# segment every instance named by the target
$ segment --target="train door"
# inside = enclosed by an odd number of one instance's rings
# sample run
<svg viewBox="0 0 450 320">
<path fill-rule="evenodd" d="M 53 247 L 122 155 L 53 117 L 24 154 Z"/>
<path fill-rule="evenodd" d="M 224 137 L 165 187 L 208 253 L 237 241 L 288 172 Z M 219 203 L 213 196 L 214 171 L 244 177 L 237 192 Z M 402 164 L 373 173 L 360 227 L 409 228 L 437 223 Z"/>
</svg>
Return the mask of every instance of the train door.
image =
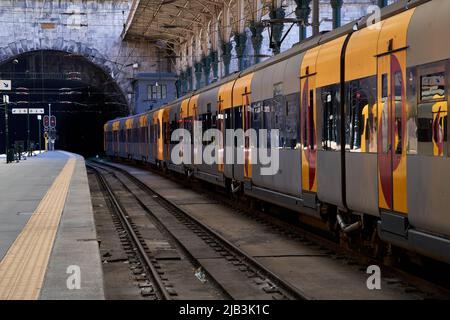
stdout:
<svg viewBox="0 0 450 320">
<path fill-rule="evenodd" d="M 406 50 L 384 55 L 378 57 L 378 175 L 379 207 L 383 210 L 407 214 L 406 158 L 406 95 L 405 74 Z"/>
<path fill-rule="evenodd" d="M 315 78 L 315 74 L 308 74 L 301 79 L 301 118 L 301 130 L 302 152 L 302 189 L 304 197 L 308 197 L 308 195 L 314 196 L 317 191 L 317 178 L 316 174 L 317 166 L 317 149 L 316 116 L 316 101 Z"/>
<path fill-rule="evenodd" d="M 170 127 L 170 110 L 171 109 L 167 108 L 163 110 L 163 143 L 164 147 L 163 158 L 166 163 L 167 163 L 170 158 L 170 140 L 171 136 Z"/>
<path fill-rule="evenodd" d="M 232 128 L 234 129 L 233 154 L 234 159 L 233 166 L 233 179 L 241 182 L 247 179 L 251 178 L 251 167 L 250 163 L 251 157 L 250 140 L 250 136 L 245 134 L 251 127 L 250 121 L 251 121 L 250 107 L 251 99 L 251 82 L 254 74 L 250 74 L 237 79 L 233 91 L 233 103 L 234 107 L 231 109 L 233 114 Z"/>
<path fill-rule="evenodd" d="M 219 130 L 222 134 L 222 139 L 219 139 L 217 148 L 218 150 L 218 158 L 217 169 L 218 171 L 223 173 L 224 167 L 223 162 L 224 164 L 224 150 L 225 128 L 224 121 L 225 115 L 223 105 L 224 100 L 223 99 L 221 94 L 219 92 L 219 96 L 217 102 L 217 130 Z"/>
<path fill-rule="evenodd" d="M 244 137 L 244 178 L 248 179 L 252 179 L 252 163 L 251 152 L 254 147 L 253 144 L 256 142 L 251 140 L 251 136 L 247 133 Z M 243 97 L 243 129 L 244 133 L 251 129 L 251 105 L 249 88 L 246 87 Z"/>
<path fill-rule="evenodd" d="M 197 152 L 201 152 L 201 150 L 196 150 L 194 147 L 194 140 L 199 137 L 195 137 L 194 125 L 198 118 L 197 112 L 198 108 L 198 99 L 199 95 L 195 95 L 190 99 L 189 104 L 188 110 L 189 114 L 188 113 L 189 119 L 188 117 L 190 124 L 189 129 L 191 137 L 191 144 L 190 146 L 191 150 L 190 154 L 191 156 L 189 164 L 187 166 L 191 168 L 191 169 L 194 168 L 195 160 L 195 153 Z M 201 158 L 201 153 L 200 156 Z"/>
</svg>

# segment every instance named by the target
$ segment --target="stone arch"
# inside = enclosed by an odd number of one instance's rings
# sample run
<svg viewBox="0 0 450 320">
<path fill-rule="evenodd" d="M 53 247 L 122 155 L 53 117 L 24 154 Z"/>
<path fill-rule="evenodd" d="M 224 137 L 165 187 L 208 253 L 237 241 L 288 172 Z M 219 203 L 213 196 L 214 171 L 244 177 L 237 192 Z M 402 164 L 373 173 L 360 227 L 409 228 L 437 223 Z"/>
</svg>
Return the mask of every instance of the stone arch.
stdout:
<svg viewBox="0 0 450 320">
<path fill-rule="evenodd" d="M 121 64 L 116 62 L 103 54 L 97 49 L 90 47 L 83 43 L 72 40 L 66 40 L 61 37 L 54 39 L 45 38 L 41 39 L 36 38 L 32 40 L 27 39 L 23 39 L 12 42 L 7 45 L 0 48 L 0 64 L 1 64 L 19 55 L 29 52 L 43 50 L 49 50 L 65 52 L 70 54 L 79 55 L 83 57 L 103 71 L 118 87 L 128 103 L 130 105 L 129 97 L 126 93 L 131 89 L 131 85 L 126 79 L 126 74 L 117 66 Z"/>
</svg>

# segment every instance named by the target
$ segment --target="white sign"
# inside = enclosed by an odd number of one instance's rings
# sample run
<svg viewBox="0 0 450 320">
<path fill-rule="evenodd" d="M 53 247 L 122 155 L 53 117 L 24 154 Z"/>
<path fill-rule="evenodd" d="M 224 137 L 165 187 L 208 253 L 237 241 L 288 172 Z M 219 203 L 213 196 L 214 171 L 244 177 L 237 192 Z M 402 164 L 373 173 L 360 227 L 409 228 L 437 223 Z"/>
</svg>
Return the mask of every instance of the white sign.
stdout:
<svg viewBox="0 0 450 320">
<path fill-rule="evenodd" d="M 10 91 L 11 89 L 11 80 L 0 80 L 0 90 L 6 90 Z"/>
<path fill-rule="evenodd" d="M 9 96 L 7 95 L 3 95 L 3 103 L 9 103 Z"/>
<path fill-rule="evenodd" d="M 31 109 L 23 108 L 13 108 L 12 111 L 13 114 L 28 114 L 29 111 L 29 114 L 45 114 L 44 109 L 36 108 L 29 108 Z"/>
<path fill-rule="evenodd" d="M 44 109 L 42 108 L 43 109 L 39 108 L 30 108 L 29 111 L 30 114 L 44 114 Z"/>
<path fill-rule="evenodd" d="M 42 120 L 42 116 L 41 115 L 37 115 L 37 120 L 40 121 Z"/>
<path fill-rule="evenodd" d="M 24 108 L 13 108 L 12 110 L 12 114 L 26 114 L 28 113 L 28 109 Z"/>
</svg>

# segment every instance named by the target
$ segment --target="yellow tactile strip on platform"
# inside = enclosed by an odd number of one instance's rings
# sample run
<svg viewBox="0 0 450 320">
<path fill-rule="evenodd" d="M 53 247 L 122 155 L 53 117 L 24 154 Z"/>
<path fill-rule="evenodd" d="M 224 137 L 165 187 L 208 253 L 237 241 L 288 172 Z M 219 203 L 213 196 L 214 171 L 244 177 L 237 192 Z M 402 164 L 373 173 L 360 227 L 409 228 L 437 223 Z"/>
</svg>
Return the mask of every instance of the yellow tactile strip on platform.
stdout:
<svg viewBox="0 0 450 320">
<path fill-rule="evenodd" d="M 49 259 L 69 188 L 76 163 L 76 158 L 70 158 L 43 198 L 25 226 L 0 263 L 0 300 L 8 299 L 13 300 L 25 299 L 27 300 L 38 299 L 43 282 Z"/>
</svg>

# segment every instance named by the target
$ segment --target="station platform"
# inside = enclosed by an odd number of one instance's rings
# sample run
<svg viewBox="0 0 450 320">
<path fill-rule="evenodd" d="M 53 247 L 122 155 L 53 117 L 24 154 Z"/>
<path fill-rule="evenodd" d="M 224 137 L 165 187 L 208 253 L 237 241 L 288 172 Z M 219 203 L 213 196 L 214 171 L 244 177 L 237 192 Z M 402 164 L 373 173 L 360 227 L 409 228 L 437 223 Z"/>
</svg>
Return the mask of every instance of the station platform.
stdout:
<svg viewBox="0 0 450 320">
<path fill-rule="evenodd" d="M 73 299 L 104 299 L 103 278 L 102 268 L 95 227 L 91 199 L 84 159 L 80 156 L 62 151 L 55 151 L 41 154 L 16 163 L 0 163 L 0 300 Z"/>
</svg>

